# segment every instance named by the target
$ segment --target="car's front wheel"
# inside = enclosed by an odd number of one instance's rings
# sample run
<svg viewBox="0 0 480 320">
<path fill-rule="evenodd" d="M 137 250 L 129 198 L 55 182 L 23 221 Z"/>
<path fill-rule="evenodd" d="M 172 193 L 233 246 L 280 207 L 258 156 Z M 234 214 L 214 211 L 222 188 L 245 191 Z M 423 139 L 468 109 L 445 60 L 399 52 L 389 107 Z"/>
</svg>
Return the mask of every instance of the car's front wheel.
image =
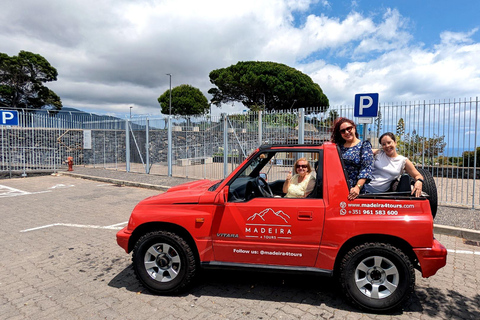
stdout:
<svg viewBox="0 0 480 320">
<path fill-rule="evenodd" d="M 365 310 L 375 312 L 388 312 L 397 309 L 408 299 L 414 288 L 415 282 L 415 277 L 414 268 L 408 256 L 399 249 L 387 243 L 366 243 L 355 247 L 348 252 L 343 258 L 340 267 L 340 282 L 345 295 L 349 301 Z"/>
<path fill-rule="evenodd" d="M 194 276 L 196 271 L 196 265 L 195 256 L 191 248 L 183 238 L 174 233 L 166 231 L 156 231 L 145 234 L 138 240 L 133 251 L 132 261 L 135 273 L 144 286 L 153 292 L 161 294 L 167 294 L 176 293 L 182 290 L 190 283 Z"/>
</svg>

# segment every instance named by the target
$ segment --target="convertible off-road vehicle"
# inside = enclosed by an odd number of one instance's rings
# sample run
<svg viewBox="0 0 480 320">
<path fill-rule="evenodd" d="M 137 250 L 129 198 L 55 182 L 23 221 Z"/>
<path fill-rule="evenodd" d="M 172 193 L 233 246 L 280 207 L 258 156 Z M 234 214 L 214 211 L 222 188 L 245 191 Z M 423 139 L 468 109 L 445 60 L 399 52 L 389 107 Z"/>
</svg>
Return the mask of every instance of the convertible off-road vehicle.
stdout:
<svg viewBox="0 0 480 320">
<path fill-rule="evenodd" d="M 319 145 L 263 145 L 255 151 L 225 179 L 219 181 L 201 180 L 173 187 L 165 193 L 142 200 L 133 211 L 127 226 L 117 234 L 117 243 L 128 253 L 133 252 L 133 264 L 136 275 L 147 289 L 160 294 L 174 294 L 186 288 L 200 268 L 246 268 L 287 272 L 307 272 L 337 277 L 348 301 L 363 309 L 376 312 L 387 312 L 402 306 L 414 289 L 416 268 L 425 277 L 430 277 L 446 264 L 447 250 L 433 236 L 433 218 L 436 211 L 436 191 L 434 182 L 429 172 L 420 169 L 425 178 L 423 197 L 416 198 L 410 195 L 410 191 L 363 195 L 352 201 L 347 199 L 349 188 L 338 147 L 330 142 Z M 315 189 L 305 198 L 285 198 L 282 192 L 282 185 L 295 160 L 301 157 L 307 158 L 313 168 L 318 163 L 315 175 Z"/>
</svg>

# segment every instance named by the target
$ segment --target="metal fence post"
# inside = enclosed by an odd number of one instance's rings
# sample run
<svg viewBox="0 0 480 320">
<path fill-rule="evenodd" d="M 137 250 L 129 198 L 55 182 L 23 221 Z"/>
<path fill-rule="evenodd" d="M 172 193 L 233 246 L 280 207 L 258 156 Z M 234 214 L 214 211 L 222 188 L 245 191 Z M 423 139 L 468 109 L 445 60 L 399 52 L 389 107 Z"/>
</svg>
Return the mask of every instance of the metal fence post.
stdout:
<svg viewBox="0 0 480 320">
<path fill-rule="evenodd" d="M 125 139 L 126 146 L 125 151 L 126 149 L 126 156 L 125 154 L 126 160 L 126 171 L 129 172 L 130 172 L 130 140 L 129 133 L 130 135 L 129 128 L 129 123 L 130 125 L 129 119 L 126 119 L 125 122 L 126 141 Z M 95 155 L 95 152 L 94 153 Z"/>
<path fill-rule="evenodd" d="M 224 154 L 223 152 L 224 159 L 224 179 L 228 174 L 228 148 L 228 128 L 227 115 L 226 113 L 222 113 L 223 129 Z"/>
<path fill-rule="evenodd" d="M 169 115 L 168 118 L 168 147 L 167 160 L 168 172 L 168 176 L 171 177 L 172 175 L 172 122 L 171 115 Z"/>
<path fill-rule="evenodd" d="M 303 108 L 299 108 L 298 111 L 298 117 L 299 115 L 298 122 L 298 143 L 300 144 L 304 144 L 305 130 L 305 109 Z"/>
<path fill-rule="evenodd" d="M 425 101 L 424 99 L 423 106 L 423 119 L 422 132 L 422 136 L 425 137 L 425 128 L 426 112 L 426 108 Z M 425 166 L 425 142 L 426 138 L 423 139 L 422 148 L 422 168 L 426 167 Z"/>
<path fill-rule="evenodd" d="M 477 171 L 477 144 L 478 124 L 478 106 L 479 108 L 478 101 L 478 97 L 476 97 L 476 105 L 475 120 L 474 149 L 474 157 L 473 176 L 473 180 L 472 201 L 472 210 L 476 209 L 475 208 L 475 191 Z"/>
<path fill-rule="evenodd" d="M 262 110 L 258 111 L 258 142 L 259 146 L 263 144 L 263 130 L 262 123 L 263 125 L 262 118 Z"/>
<path fill-rule="evenodd" d="M 145 144 L 146 152 L 146 173 L 149 174 L 150 172 L 150 165 L 149 148 L 149 120 L 150 119 L 146 118 L 146 140 Z"/>
</svg>

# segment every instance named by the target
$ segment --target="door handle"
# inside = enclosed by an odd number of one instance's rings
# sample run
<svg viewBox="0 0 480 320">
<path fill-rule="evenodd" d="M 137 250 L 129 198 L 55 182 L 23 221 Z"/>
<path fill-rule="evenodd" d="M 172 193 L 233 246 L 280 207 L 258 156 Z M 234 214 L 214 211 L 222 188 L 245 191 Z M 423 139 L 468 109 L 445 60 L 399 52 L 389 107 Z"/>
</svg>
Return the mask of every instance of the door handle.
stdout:
<svg viewBox="0 0 480 320">
<path fill-rule="evenodd" d="M 313 218 L 313 212 L 311 211 L 299 211 L 298 214 L 298 220 L 312 220 Z"/>
</svg>

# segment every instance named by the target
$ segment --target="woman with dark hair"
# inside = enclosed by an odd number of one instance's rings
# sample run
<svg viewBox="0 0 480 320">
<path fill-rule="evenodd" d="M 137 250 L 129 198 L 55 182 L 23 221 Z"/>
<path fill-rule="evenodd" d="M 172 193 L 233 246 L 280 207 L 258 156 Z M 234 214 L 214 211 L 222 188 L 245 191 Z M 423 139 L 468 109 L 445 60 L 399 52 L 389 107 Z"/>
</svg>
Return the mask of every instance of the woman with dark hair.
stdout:
<svg viewBox="0 0 480 320">
<path fill-rule="evenodd" d="M 349 200 L 353 200 L 360 194 L 365 183 L 369 182 L 371 178 L 371 172 L 374 159 L 373 158 L 372 146 L 369 141 L 362 142 L 359 138 L 355 123 L 351 120 L 343 117 L 337 119 L 334 124 L 332 132 L 331 141 L 335 143 L 339 146 L 344 164 L 347 172 L 350 191 L 348 198 Z"/>
<path fill-rule="evenodd" d="M 366 193 L 379 193 L 388 191 L 393 181 L 400 177 L 406 171 L 415 181 L 415 183 L 411 194 L 417 197 L 421 196 L 423 181 L 423 176 L 418 171 L 412 163 L 412 162 L 405 157 L 397 153 L 396 148 L 397 144 L 395 135 L 389 131 L 380 136 L 379 141 L 382 149 L 375 151 L 375 159 L 372 171 L 372 179 L 365 187 Z"/>
</svg>

